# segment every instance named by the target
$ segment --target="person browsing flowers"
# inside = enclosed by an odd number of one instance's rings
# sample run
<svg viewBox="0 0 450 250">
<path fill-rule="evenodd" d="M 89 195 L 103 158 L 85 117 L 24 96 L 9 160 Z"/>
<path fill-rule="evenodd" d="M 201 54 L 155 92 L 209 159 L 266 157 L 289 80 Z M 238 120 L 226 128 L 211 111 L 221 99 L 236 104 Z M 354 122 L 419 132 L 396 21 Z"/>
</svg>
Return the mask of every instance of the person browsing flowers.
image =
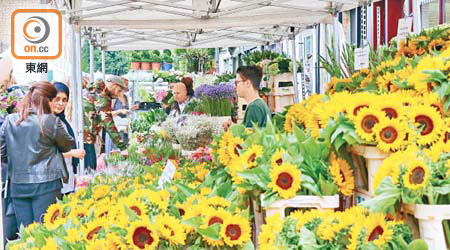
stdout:
<svg viewBox="0 0 450 250">
<path fill-rule="evenodd" d="M 271 112 L 266 103 L 260 98 L 259 93 L 259 88 L 262 77 L 262 69 L 257 66 L 252 65 L 250 66 L 240 66 L 237 71 L 237 74 L 235 82 L 235 87 L 238 97 L 243 98 L 248 104 L 245 113 L 243 121 L 243 125 L 248 128 L 253 128 L 254 124 L 260 127 L 265 127 L 268 119 L 271 117 Z M 233 122 L 230 120 L 223 125 L 226 131 Z"/>
<path fill-rule="evenodd" d="M 70 124 L 66 119 L 65 112 L 68 102 L 70 94 L 69 88 L 64 83 L 58 82 L 53 83 L 57 91 L 57 95 L 52 102 L 52 108 L 53 112 L 56 116 L 60 118 L 64 126 L 70 135 L 75 138 L 74 132 Z M 79 164 L 79 159 L 85 157 L 85 149 L 77 149 L 76 143 L 74 143 L 71 150 L 63 154 L 69 175 L 69 179 L 67 184 L 63 184 L 63 188 L 61 192 L 63 194 L 69 193 L 75 191 L 75 183 L 74 174 L 77 173 L 77 168 Z"/>
</svg>

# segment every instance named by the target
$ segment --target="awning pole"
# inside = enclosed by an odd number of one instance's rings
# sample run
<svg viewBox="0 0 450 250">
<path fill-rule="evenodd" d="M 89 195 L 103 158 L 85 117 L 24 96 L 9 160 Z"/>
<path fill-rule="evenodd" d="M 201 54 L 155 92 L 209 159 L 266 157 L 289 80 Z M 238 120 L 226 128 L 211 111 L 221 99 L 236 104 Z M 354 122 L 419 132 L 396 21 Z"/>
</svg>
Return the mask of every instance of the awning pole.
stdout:
<svg viewBox="0 0 450 250">
<path fill-rule="evenodd" d="M 290 34 L 291 45 L 292 51 L 292 56 L 293 74 L 293 82 L 294 86 L 295 100 L 294 98 L 295 103 L 299 103 L 299 92 L 298 88 L 297 69 L 296 50 L 295 27 L 291 27 L 291 30 L 292 34 Z"/>
<path fill-rule="evenodd" d="M 103 81 L 106 81 L 105 74 L 106 76 L 105 58 L 105 52 L 103 49 L 101 52 L 102 68 L 102 75 Z"/>
<path fill-rule="evenodd" d="M 90 48 L 90 81 L 93 82 L 95 81 L 94 76 L 94 70 L 95 72 L 94 63 L 94 46 L 92 41 L 89 42 Z"/>
<path fill-rule="evenodd" d="M 220 50 L 219 48 L 215 48 L 215 52 L 216 66 L 216 74 L 220 74 Z"/>
<path fill-rule="evenodd" d="M 72 53 L 71 57 L 72 61 L 72 89 L 73 97 L 72 101 L 73 113 L 72 121 L 75 128 L 77 143 L 77 148 L 81 149 L 84 148 L 83 137 L 83 116 L 82 93 L 82 84 L 81 61 L 81 42 L 80 27 L 72 22 L 71 26 L 72 42 Z M 80 171 L 78 171 L 78 175 L 84 174 L 84 159 L 80 159 Z"/>
</svg>

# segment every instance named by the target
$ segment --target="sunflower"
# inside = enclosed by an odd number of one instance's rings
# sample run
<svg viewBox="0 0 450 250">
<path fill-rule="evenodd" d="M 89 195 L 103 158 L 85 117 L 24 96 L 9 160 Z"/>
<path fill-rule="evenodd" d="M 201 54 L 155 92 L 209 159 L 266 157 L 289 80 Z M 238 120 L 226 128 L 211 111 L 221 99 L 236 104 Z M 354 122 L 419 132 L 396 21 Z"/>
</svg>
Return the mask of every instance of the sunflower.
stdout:
<svg viewBox="0 0 450 250">
<path fill-rule="evenodd" d="M 125 242 L 124 241 L 121 236 L 116 235 L 118 234 L 112 233 L 108 233 L 106 236 L 106 245 L 107 245 L 106 249 L 111 250 L 124 250 L 128 249 Z"/>
<path fill-rule="evenodd" d="M 90 250 L 102 250 L 106 248 L 107 244 L 106 239 L 95 239 L 97 240 L 93 240 L 87 243 L 86 248 Z"/>
<path fill-rule="evenodd" d="M 242 144 L 244 144 L 243 138 L 237 137 L 233 138 L 233 139 L 228 147 L 228 152 L 231 158 L 231 160 L 235 159 L 241 156 Z"/>
<path fill-rule="evenodd" d="M 445 41 L 441 38 L 437 39 L 435 39 L 430 42 L 428 46 L 428 50 L 430 53 L 434 51 L 440 51 L 445 48 Z"/>
<path fill-rule="evenodd" d="M 95 240 L 98 233 L 102 228 L 104 229 L 107 222 L 106 218 L 102 218 L 100 219 L 95 219 L 95 220 L 83 225 L 83 226 L 81 229 L 83 237 L 87 242 L 94 240 Z"/>
<path fill-rule="evenodd" d="M 391 95 L 382 95 L 384 96 L 380 96 L 374 107 L 379 110 L 384 112 L 386 116 L 390 119 L 396 119 L 400 117 L 404 112 L 404 110 L 402 100 L 398 99 Z"/>
<path fill-rule="evenodd" d="M 80 231 L 76 229 L 67 229 L 66 232 L 67 235 L 64 238 L 67 242 L 72 243 L 74 243 L 79 242 L 83 240 L 83 238 Z"/>
<path fill-rule="evenodd" d="M 44 224 L 46 227 L 53 228 L 53 229 L 59 226 L 60 225 L 64 222 L 63 217 L 63 207 L 61 204 L 57 203 L 56 203 L 49 206 L 45 215 L 44 216 Z"/>
<path fill-rule="evenodd" d="M 143 202 L 133 199 L 125 199 L 122 205 L 127 207 L 134 212 L 140 217 L 144 217 L 146 214 L 147 207 Z M 121 205 L 120 203 L 119 206 Z"/>
<path fill-rule="evenodd" d="M 337 158 L 333 151 L 330 156 L 329 170 L 331 175 L 333 178 L 334 182 L 338 187 L 340 192 L 345 195 L 349 196 L 353 195 L 354 185 L 355 187 L 355 181 L 352 169 L 345 159 Z"/>
<path fill-rule="evenodd" d="M 356 223 L 356 224 L 352 226 L 349 232 L 349 237 L 350 243 L 347 247 L 347 250 L 357 250 L 359 245 L 361 241 L 362 223 Z"/>
<path fill-rule="evenodd" d="M 409 189 L 414 190 L 420 189 L 426 186 L 428 182 L 430 176 L 430 172 L 428 167 L 425 163 L 425 162 L 419 159 L 416 159 L 412 161 L 407 165 L 407 171 L 403 176 L 402 178 L 404 186 Z"/>
<path fill-rule="evenodd" d="M 261 231 L 258 238 L 259 248 L 259 249 L 264 250 L 269 250 L 274 249 L 274 245 L 276 237 L 276 234 L 273 233 L 268 225 L 262 225 L 261 227 Z"/>
<path fill-rule="evenodd" d="M 56 242 L 53 237 L 49 237 L 48 239 L 47 237 L 45 244 L 41 249 L 42 250 L 51 250 L 60 249 L 60 248 Z"/>
<path fill-rule="evenodd" d="M 253 145 L 243 154 L 243 158 L 245 159 L 248 170 L 249 169 L 257 166 L 257 158 L 261 156 L 263 152 L 263 147 L 259 145 Z"/>
<path fill-rule="evenodd" d="M 445 113 L 443 105 L 443 101 L 440 98 L 438 94 L 439 93 L 434 92 L 432 93 L 424 94 L 423 97 L 423 105 L 430 106 L 436 109 L 440 113 L 443 118 L 445 114 Z"/>
<path fill-rule="evenodd" d="M 348 98 L 346 99 L 341 99 L 341 103 L 342 101 L 346 103 L 346 114 L 350 117 L 356 117 L 359 112 L 362 108 L 367 108 L 372 106 L 374 102 L 373 101 L 376 96 L 377 98 L 377 96 L 368 92 L 361 92 L 363 93 L 354 94 Z"/>
<path fill-rule="evenodd" d="M 295 211 L 289 215 L 289 218 L 296 220 L 296 232 L 300 232 L 302 227 L 307 224 L 314 221 L 320 220 L 324 217 L 331 213 L 332 212 L 327 211 L 317 210 L 311 210 L 304 212 L 302 210 L 298 210 L 296 211 Z"/>
<path fill-rule="evenodd" d="M 384 214 L 380 213 L 374 214 L 369 214 L 363 227 L 366 229 L 365 243 L 372 243 L 379 247 L 383 247 L 388 241 L 392 239 L 392 234 L 393 236 L 394 231 L 390 228 L 389 223 L 386 222 Z"/>
<path fill-rule="evenodd" d="M 158 246 L 159 242 L 159 237 L 156 230 L 149 220 L 141 220 L 139 221 L 132 222 L 128 230 L 128 233 L 126 237 L 128 245 L 133 249 L 154 249 Z"/>
<path fill-rule="evenodd" d="M 205 206 L 214 207 L 221 207 L 225 208 L 230 206 L 231 204 L 231 202 L 222 197 L 216 196 L 212 196 L 214 197 L 208 198 L 200 202 L 199 203 Z"/>
<path fill-rule="evenodd" d="M 183 245 L 185 244 L 186 236 L 187 236 L 183 228 L 179 226 L 181 223 L 179 220 L 172 216 L 168 215 L 158 215 L 155 219 L 155 226 L 159 233 L 161 237 L 165 239 L 171 243 L 171 244 L 178 245 Z"/>
<path fill-rule="evenodd" d="M 382 118 L 386 117 L 385 113 L 384 112 L 372 107 L 368 107 L 370 108 L 363 108 L 359 111 L 357 116 L 353 119 L 355 126 L 356 131 L 357 133 L 362 139 L 370 142 L 374 140 L 374 133 L 373 128 Z"/>
<path fill-rule="evenodd" d="M 228 219 L 232 217 L 232 216 L 229 212 L 221 208 L 217 209 L 210 208 L 205 211 L 206 216 L 204 218 L 204 223 L 203 227 L 208 227 L 212 225 L 217 224 L 223 225 L 224 221 L 230 220 Z M 206 236 L 202 238 L 206 241 L 208 245 L 213 246 L 224 246 L 225 243 L 223 239 L 218 240 L 214 240 Z"/>
<path fill-rule="evenodd" d="M 394 184 L 397 184 L 399 180 L 401 165 L 406 158 L 403 154 L 403 152 L 399 151 L 399 152 L 392 154 L 385 159 L 383 161 L 379 167 L 373 179 L 373 190 L 376 190 L 384 179 L 388 176 L 390 176 L 391 177 Z"/>
<path fill-rule="evenodd" d="M 225 220 L 221 228 L 221 235 L 225 242 L 229 246 L 241 246 L 245 243 L 251 240 L 251 228 L 249 222 L 243 218 L 239 216 L 233 216 Z"/>
<path fill-rule="evenodd" d="M 409 116 L 416 126 L 416 128 L 420 130 L 420 132 L 417 136 L 417 140 L 418 144 L 423 145 L 427 145 L 433 143 L 440 138 L 444 131 L 444 122 L 440 115 L 439 111 L 432 107 L 423 105 L 419 105 L 412 108 Z"/>
<path fill-rule="evenodd" d="M 94 188 L 92 196 L 95 200 L 99 200 L 103 198 L 109 194 L 111 190 L 109 185 L 98 185 Z"/>
<path fill-rule="evenodd" d="M 274 168 L 275 168 L 279 166 L 283 163 L 283 157 L 284 151 L 283 149 L 279 149 L 272 155 L 271 160 L 271 167 Z"/>
<path fill-rule="evenodd" d="M 270 173 L 271 181 L 268 186 L 278 193 L 280 197 L 284 199 L 288 199 L 294 197 L 300 188 L 301 180 L 301 171 L 293 165 L 289 163 L 283 163 L 281 166 L 271 169 Z"/>
<path fill-rule="evenodd" d="M 391 151 L 395 151 L 400 149 L 405 146 L 405 140 L 407 137 L 407 131 L 409 131 L 401 121 L 397 119 L 389 119 L 383 118 L 379 123 L 374 126 L 374 130 L 376 138 L 377 143 L 377 147 L 381 150 L 387 153 Z"/>
</svg>

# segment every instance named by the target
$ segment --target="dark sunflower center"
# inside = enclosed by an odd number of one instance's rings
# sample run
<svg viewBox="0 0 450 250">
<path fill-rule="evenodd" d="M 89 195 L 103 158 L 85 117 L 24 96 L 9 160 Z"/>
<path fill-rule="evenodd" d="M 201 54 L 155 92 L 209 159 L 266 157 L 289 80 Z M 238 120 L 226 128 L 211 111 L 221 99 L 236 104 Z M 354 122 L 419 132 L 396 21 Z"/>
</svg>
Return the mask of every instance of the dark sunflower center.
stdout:
<svg viewBox="0 0 450 250">
<path fill-rule="evenodd" d="M 362 129 L 367 133 L 372 133 L 372 130 L 375 124 L 379 122 L 378 118 L 376 116 L 372 115 L 366 115 L 362 120 Z"/>
<path fill-rule="evenodd" d="M 280 159 L 276 160 L 276 164 L 278 165 L 281 165 L 283 162 L 282 158 L 278 158 Z"/>
<path fill-rule="evenodd" d="M 211 218 L 210 219 L 208 223 L 208 226 L 210 226 L 217 223 L 219 224 L 223 224 L 223 220 L 220 217 L 214 216 Z"/>
<path fill-rule="evenodd" d="M 226 236 L 227 236 L 232 240 L 236 240 L 240 238 L 242 232 L 240 226 L 236 224 L 229 224 L 226 228 Z"/>
<path fill-rule="evenodd" d="M 58 210 L 56 210 L 53 214 L 50 220 L 51 224 L 52 223 L 57 219 L 58 219 L 59 215 L 60 215 L 60 211 Z"/>
<path fill-rule="evenodd" d="M 446 132 L 444 136 L 444 143 L 447 143 L 450 139 L 450 133 L 448 132 Z"/>
<path fill-rule="evenodd" d="M 84 218 L 86 215 L 82 213 L 79 213 L 78 212 L 77 217 L 82 218 Z"/>
<path fill-rule="evenodd" d="M 417 166 L 417 167 L 413 169 L 409 178 L 410 183 L 418 185 L 418 184 L 422 184 L 424 181 L 425 174 L 425 170 L 420 166 Z"/>
<path fill-rule="evenodd" d="M 393 127 L 386 127 L 385 129 L 384 127 L 380 133 L 380 136 L 382 141 L 388 144 L 395 142 L 398 136 L 398 134 L 397 130 Z"/>
<path fill-rule="evenodd" d="M 346 180 L 345 174 L 344 174 L 342 170 L 340 170 L 340 174 L 342 178 L 342 181 L 345 182 Z"/>
<path fill-rule="evenodd" d="M 283 189 L 286 190 L 290 188 L 291 188 L 293 181 L 293 177 L 288 173 L 284 172 L 279 174 L 276 182 L 277 186 L 278 186 Z"/>
<path fill-rule="evenodd" d="M 360 109 L 365 108 L 370 106 L 367 105 L 358 105 L 360 106 L 356 106 L 353 111 L 353 115 L 356 116 L 358 113 Z"/>
<path fill-rule="evenodd" d="M 378 225 L 378 226 L 373 229 L 369 236 L 368 241 L 373 241 L 377 239 L 384 233 L 384 229 L 382 227 Z"/>
<path fill-rule="evenodd" d="M 100 226 L 99 226 L 95 228 L 88 233 L 86 238 L 89 240 L 92 240 L 95 235 L 100 231 L 102 227 Z"/>
<path fill-rule="evenodd" d="M 151 235 L 151 231 L 145 227 L 139 227 L 137 228 L 136 228 L 133 234 L 133 242 L 138 248 L 143 249 L 147 246 L 145 245 L 150 245 L 152 244 L 154 240 L 152 236 Z"/>
<path fill-rule="evenodd" d="M 256 155 L 254 152 L 248 159 L 248 163 L 250 163 L 254 162 L 255 158 L 256 160 Z"/>
<path fill-rule="evenodd" d="M 133 210 L 139 217 L 141 215 L 141 211 L 138 207 L 134 206 L 131 206 L 130 209 Z"/>
<path fill-rule="evenodd" d="M 398 116 L 398 115 L 397 111 L 393 108 L 388 107 L 383 109 L 382 109 L 386 114 L 387 117 L 391 119 L 393 118 L 397 118 Z"/>
<path fill-rule="evenodd" d="M 106 216 L 108 213 L 108 211 L 106 211 L 104 212 L 100 214 L 99 213 L 99 218 Z"/>
<path fill-rule="evenodd" d="M 238 150 L 242 150 L 242 147 L 238 144 L 237 144 L 234 149 L 234 153 L 236 156 L 240 156 L 240 154 Z"/>
<path fill-rule="evenodd" d="M 414 122 L 419 123 L 422 128 L 422 130 L 421 135 L 424 136 L 429 134 L 433 131 L 434 127 L 434 125 L 433 121 L 429 116 L 423 115 L 417 115 Z"/>
<path fill-rule="evenodd" d="M 183 216 L 185 214 L 185 210 L 180 208 L 178 209 L 180 216 Z"/>
<path fill-rule="evenodd" d="M 170 230 L 171 232 L 171 236 L 174 236 L 175 234 L 173 230 L 167 225 L 164 225 L 164 228 Z"/>
</svg>

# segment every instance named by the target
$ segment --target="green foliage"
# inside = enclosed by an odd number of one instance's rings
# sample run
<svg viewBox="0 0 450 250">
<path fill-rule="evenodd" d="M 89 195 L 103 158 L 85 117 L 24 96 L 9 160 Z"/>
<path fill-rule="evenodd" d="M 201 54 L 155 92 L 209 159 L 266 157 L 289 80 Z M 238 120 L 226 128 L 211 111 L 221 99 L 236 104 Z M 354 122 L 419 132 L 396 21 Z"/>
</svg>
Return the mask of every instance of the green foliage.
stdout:
<svg viewBox="0 0 450 250">
<path fill-rule="evenodd" d="M 172 51 L 168 49 L 164 49 L 163 54 L 164 55 L 172 56 Z"/>
<path fill-rule="evenodd" d="M 217 76 L 217 78 L 214 82 L 214 84 L 227 83 L 236 78 L 236 74 L 232 73 L 226 73 L 224 74 L 223 74 L 219 76 Z"/>
<path fill-rule="evenodd" d="M 173 58 L 169 55 L 168 54 L 164 54 L 162 57 L 162 61 L 166 63 L 172 63 L 174 62 Z"/>
<path fill-rule="evenodd" d="M 128 53 L 123 51 L 106 51 L 105 54 L 106 66 L 105 70 L 106 74 L 121 75 L 127 74 L 129 69 L 129 65 L 130 61 Z M 83 72 L 88 72 L 90 71 L 89 67 L 90 63 L 90 52 L 89 43 L 86 39 L 82 47 L 82 60 L 81 64 Z M 101 57 L 101 51 L 96 46 L 94 49 L 94 65 L 95 71 L 101 71 L 102 66 Z"/>
<path fill-rule="evenodd" d="M 167 115 L 165 111 L 161 109 L 157 109 L 153 110 L 150 110 L 146 112 L 139 113 L 139 115 L 138 119 L 133 120 L 130 127 L 131 127 L 132 132 L 145 133 L 146 133 L 150 132 L 150 128 L 156 123 L 162 122 L 166 119 Z"/>
</svg>

